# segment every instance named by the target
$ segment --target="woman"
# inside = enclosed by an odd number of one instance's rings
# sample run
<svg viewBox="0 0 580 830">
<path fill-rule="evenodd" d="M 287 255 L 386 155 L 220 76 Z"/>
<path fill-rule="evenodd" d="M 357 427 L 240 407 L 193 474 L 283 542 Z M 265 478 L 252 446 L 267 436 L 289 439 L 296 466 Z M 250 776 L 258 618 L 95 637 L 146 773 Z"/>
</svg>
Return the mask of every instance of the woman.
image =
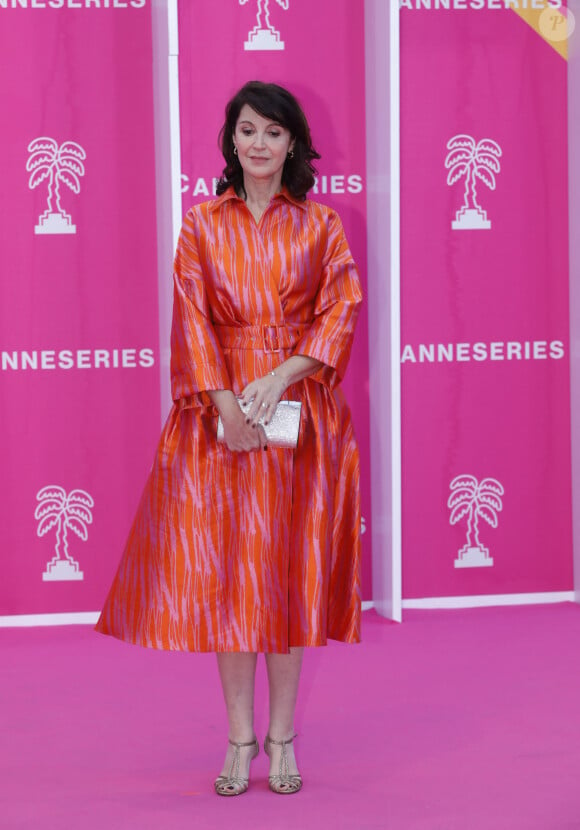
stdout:
<svg viewBox="0 0 580 830">
<path fill-rule="evenodd" d="M 304 646 L 324 645 L 329 637 L 351 643 L 360 640 L 359 558 L 360 554 L 359 458 L 349 411 L 337 386 L 346 368 L 361 297 L 357 273 L 337 213 L 305 198 L 314 181 L 313 160 L 317 158 L 304 114 L 292 94 L 277 85 L 250 81 L 228 104 L 220 141 L 226 163 L 216 199 L 191 208 L 184 219 L 175 260 L 171 374 L 174 403 L 116 576 L 96 630 L 148 647 L 216 652 L 229 723 L 229 743 L 223 769 L 214 786 L 219 795 L 239 795 L 248 788 L 250 760 L 259 752 L 253 724 L 255 670 L 258 652 L 265 652 L 270 696 L 269 730 L 264 746 L 270 758 L 270 788 L 277 793 L 296 793 L 302 784 L 294 756 L 294 715 Z M 269 448 L 261 422 L 267 424 L 281 399 L 301 401 L 302 407 L 297 449 Z M 223 423 L 224 442 L 216 441 L 218 415 Z M 244 416 L 236 396 L 251 407 Z"/>
</svg>

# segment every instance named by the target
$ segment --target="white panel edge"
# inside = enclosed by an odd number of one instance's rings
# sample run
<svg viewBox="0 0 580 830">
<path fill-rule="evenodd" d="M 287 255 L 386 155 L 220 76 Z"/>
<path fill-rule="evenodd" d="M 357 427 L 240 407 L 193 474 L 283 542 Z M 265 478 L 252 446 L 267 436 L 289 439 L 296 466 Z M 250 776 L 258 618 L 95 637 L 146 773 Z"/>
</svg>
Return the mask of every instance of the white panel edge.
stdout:
<svg viewBox="0 0 580 830">
<path fill-rule="evenodd" d="M 169 384 L 170 340 L 173 289 L 171 276 L 173 257 L 181 222 L 181 162 L 179 106 L 178 27 L 178 0 L 152 0 L 155 139 L 157 218 L 159 331 L 159 359 L 161 414 L 161 425 L 165 420 L 172 404 Z"/>
<path fill-rule="evenodd" d="M 391 262 L 390 278 L 391 372 L 391 474 L 392 522 L 392 593 L 393 597 L 392 618 L 400 623 L 402 616 L 402 470 L 401 445 L 401 367 L 400 363 L 401 323 L 400 280 L 400 33 L 399 26 L 400 16 L 398 0 L 391 0 L 390 13 L 390 162 L 391 199 L 390 210 L 390 240 Z"/>
<path fill-rule="evenodd" d="M 499 606 L 506 606 L 544 604 L 571 602 L 575 599 L 574 591 L 566 591 L 562 592 L 548 592 L 513 594 L 483 595 L 405 599 L 401 602 L 404 610 L 434 609 L 454 609 Z"/>
<path fill-rule="evenodd" d="M 24 615 L 0 616 L 0 628 L 13 627 L 59 626 L 66 625 L 94 625 L 100 616 L 100 612 L 70 612 L 68 613 L 34 614 Z"/>
<path fill-rule="evenodd" d="M 43 614 L 17 615 L 0 616 L 0 628 L 19 627 L 39 627 L 73 625 L 95 625 L 101 613 L 100 612 L 78 612 Z M 371 610 L 375 607 L 373 601 L 365 601 L 360 604 L 363 612 Z"/>
<path fill-rule="evenodd" d="M 178 15 L 178 0 L 167 0 L 168 39 L 169 55 L 178 55 L 179 53 Z"/>
<path fill-rule="evenodd" d="M 171 181 L 172 203 L 172 220 L 174 249 L 176 247 L 182 220 L 181 175 L 180 113 L 179 88 L 179 59 L 178 54 L 171 54 L 169 58 L 169 102 L 170 136 Z"/>
</svg>

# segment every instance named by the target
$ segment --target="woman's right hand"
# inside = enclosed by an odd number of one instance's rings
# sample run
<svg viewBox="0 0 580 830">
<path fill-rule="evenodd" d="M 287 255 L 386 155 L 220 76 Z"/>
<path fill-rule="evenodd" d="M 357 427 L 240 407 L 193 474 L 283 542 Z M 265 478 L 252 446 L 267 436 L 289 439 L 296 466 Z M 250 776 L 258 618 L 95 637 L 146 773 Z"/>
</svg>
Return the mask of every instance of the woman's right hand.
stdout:
<svg viewBox="0 0 580 830">
<path fill-rule="evenodd" d="M 246 421 L 246 417 L 242 412 L 235 396 L 230 390 L 212 390 L 207 392 L 220 414 L 224 429 L 224 442 L 230 451 L 239 452 L 245 452 L 257 450 L 268 447 L 264 430 L 260 425 L 254 426 Z"/>
<path fill-rule="evenodd" d="M 229 450 L 236 452 L 244 452 L 258 450 L 267 448 L 267 441 L 263 427 L 259 425 L 255 427 L 246 422 L 246 418 L 236 402 L 237 413 L 233 412 L 221 416 L 224 429 L 224 441 Z"/>
</svg>

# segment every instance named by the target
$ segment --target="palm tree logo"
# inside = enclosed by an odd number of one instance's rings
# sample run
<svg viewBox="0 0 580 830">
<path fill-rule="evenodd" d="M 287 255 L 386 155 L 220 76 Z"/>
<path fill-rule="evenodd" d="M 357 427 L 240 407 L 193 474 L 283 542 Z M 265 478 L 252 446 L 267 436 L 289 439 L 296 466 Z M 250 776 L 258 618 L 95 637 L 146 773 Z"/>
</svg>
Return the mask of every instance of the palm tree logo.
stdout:
<svg viewBox="0 0 580 830">
<path fill-rule="evenodd" d="M 60 185 L 64 184 L 77 195 L 80 191 L 80 178 L 86 173 L 83 161 L 87 157 L 84 149 L 76 142 L 66 141 L 59 146 L 55 139 L 48 137 L 39 137 L 30 142 L 28 146 L 29 157 L 25 169 L 30 173 L 29 188 L 34 189 L 48 179 L 48 208 L 40 217 L 35 229 L 36 234 L 76 234 L 76 226 L 71 223 L 71 216 L 64 211 L 61 205 Z"/>
<path fill-rule="evenodd" d="M 244 44 L 245 50 L 263 51 L 270 50 L 284 50 L 285 46 L 284 42 L 280 40 L 280 32 L 273 27 L 270 21 L 270 0 L 257 0 L 258 9 L 256 26 L 248 33 L 248 39 Z M 284 10 L 288 10 L 289 6 L 289 0 L 276 0 L 279 6 Z M 245 5 L 249 0 L 239 0 L 239 5 Z M 262 27 L 262 13 L 264 16 L 266 26 Z"/>
<path fill-rule="evenodd" d="M 68 493 L 61 487 L 54 484 L 41 488 L 36 497 L 38 503 L 34 516 L 38 522 L 37 537 L 44 537 L 51 529 L 56 528 L 55 556 L 47 565 L 46 570 L 43 574 L 43 581 L 59 581 L 84 580 L 83 572 L 79 570 L 79 564 L 69 555 L 68 530 L 72 532 L 84 542 L 88 537 L 88 527 L 93 521 L 91 508 L 95 505 L 92 498 L 85 490 L 75 489 Z"/>
<path fill-rule="evenodd" d="M 491 229 L 491 223 L 487 218 L 486 211 L 477 203 L 477 179 L 481 181 L 493 191 L 496 187 L 496 176 L 501 171 L 499 159 L 502 155 L 502 150 L 495 141 L 485 138 L 476 143 L 473 137 L 462 133 L 451 138 L 447 143 L 448 152 L 445 161 L 445 167 L 448 171 L 447 183 L 450 187 L 461 178 L 465 177 L 464 203 L 452 223 L 452 230 Z"/>
<path fill-rule="evenodd" d="M 504 489 L 500 482 L 493 478 L 484 478 L 480 483 L 473 475 L 458 475 L 450 483 L 451 494 L 446 505 L 451 509 L 450 524 L 454 525 L 467 515 L 467 536 L 466 545 L 458 551 L 458 557 L 454 563 L 456 568 L 493 566 L 493 560 L 489 555 L 489 550 L 482 545 L 479 538 L 479 520 L 483 518 L 491 527 L 496 528 L 498 524 L 498 513 L 503 509 L 502 500 Z"/>
</svg>

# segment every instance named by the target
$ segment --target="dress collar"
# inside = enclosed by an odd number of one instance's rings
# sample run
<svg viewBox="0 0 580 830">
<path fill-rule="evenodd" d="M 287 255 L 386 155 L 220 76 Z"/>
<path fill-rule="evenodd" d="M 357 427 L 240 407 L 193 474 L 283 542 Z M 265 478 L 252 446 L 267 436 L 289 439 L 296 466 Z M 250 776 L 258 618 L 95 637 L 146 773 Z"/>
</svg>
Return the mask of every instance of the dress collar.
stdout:
<svg viewBox="0 0 580 830">
<path fill-rule="evenodd" d="M 218 209 L 227 202 L 234 201 L 244 202 L 244 200 L 238 195 L 232 185 L 225 192 L 211 202 L 209 209 L 213 211 Z M 272 197 L 272 201 L 276 201 L 283 200 L 295 206 L 305 210 L 306 208 L 306 200 L 299 200 L 291 195 L 285 186 L 279 192 Z"/>
</svg>

